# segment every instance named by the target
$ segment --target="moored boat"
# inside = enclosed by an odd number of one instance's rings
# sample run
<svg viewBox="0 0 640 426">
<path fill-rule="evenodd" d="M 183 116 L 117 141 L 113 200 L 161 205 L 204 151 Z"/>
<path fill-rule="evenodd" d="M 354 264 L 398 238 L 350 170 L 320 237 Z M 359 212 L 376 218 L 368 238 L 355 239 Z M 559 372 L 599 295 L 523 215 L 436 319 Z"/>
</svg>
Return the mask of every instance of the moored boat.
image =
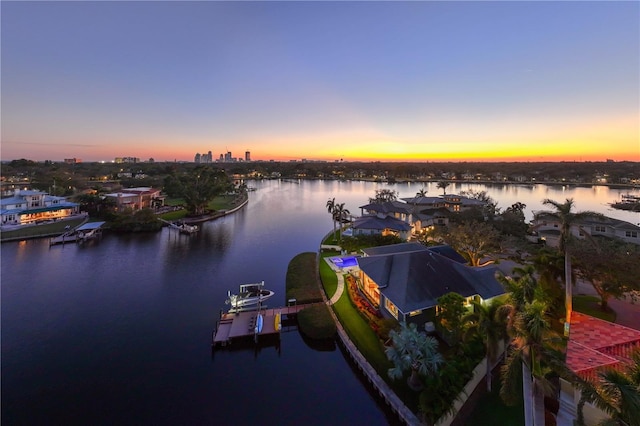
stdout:
<svg viewBox="0 0 640 426">
<path fill-rule="evenodd" d="M 257 308 L 257 306 L 265 301 L 272 296 L 273 296 L 274 292 L 270 290 L 264 289 L 264 281 L 259 283 L 245 284 L 240 285 L 239 292 L 238 294 L 232 294 L 229 290 L 226 303 L 230 305 L 232 310 L 239 310 Z"/>
<path fill-rule="evenodd" d="M 621 202 L 610 203 L 612 207 L 617 209 L 624 210 L 636 211 L 640 211 L 640 196 L 628 194 L 622 196 Z"/>
</svg>

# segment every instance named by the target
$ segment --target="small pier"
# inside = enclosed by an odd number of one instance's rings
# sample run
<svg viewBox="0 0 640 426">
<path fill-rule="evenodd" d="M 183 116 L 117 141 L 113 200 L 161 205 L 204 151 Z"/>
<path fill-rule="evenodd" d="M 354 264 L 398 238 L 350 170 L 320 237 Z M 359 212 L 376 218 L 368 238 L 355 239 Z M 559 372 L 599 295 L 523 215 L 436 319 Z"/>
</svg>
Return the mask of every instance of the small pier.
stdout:
<svg viewBox="0 0 640 426">
<path fill-rule="evenodd" d="M 49 242 L 50 246 L 60 244 L 64 244 L 68 242 L 83 242 L 92 239 L 98 238 L 102 236 L 102 226 L 107 222 L 101 221 L 103 222 L 90 222 L 83 225 L 72 230 L 68 230 L 60 236 L 51 238 Z"/>
<path fill-rule="evenodd" d="M 216 325 L 216 327 L 212 334 L 212 348 L 224 347 L 230 344 L 237 339 L 242 339 L 253 338 L 257 341 L 260 336 L 279 336 L 282 328 L 276 328 L 276 316 L 280 313 L 280 321 L 282 321 L 296 315 L 299 311 L 310 305 L 304 304 L 302 305 L 295 305 L 277 308 L 265 308 L 246 311 L 221 313 Z M 263 324 L 261 333 L 255 333 L 256 318 L 259 314 L 263 316 Z"/>
</svg>

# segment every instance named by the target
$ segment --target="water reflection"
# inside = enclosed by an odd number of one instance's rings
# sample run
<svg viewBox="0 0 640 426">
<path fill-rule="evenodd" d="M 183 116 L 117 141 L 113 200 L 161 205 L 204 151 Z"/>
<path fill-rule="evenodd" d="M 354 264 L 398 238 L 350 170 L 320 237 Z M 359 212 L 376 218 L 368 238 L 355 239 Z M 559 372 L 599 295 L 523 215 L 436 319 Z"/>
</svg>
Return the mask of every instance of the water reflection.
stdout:
<svg viewBox="0 0 640 426">
<path fill-rule="evenodd" d="M 322 237 L 334 227 L 325 202 L 331 197 L 357 215 L 377 189 L 394 189 L 403 197 L 411 197 L 425 185 L 429 196 L 442 194 L 434 182 L 424 185 L 326 181 L 261 181 L 250 183 L 258 189 L 249 194 L 249 206 L 237 213 L 203 225 L 196 236 L 178 236 L 168 229 L 152 234 L 130 235 L 105 235 L 97 244 L 82 247 L 75 244 L 48 248 L 48 239 L 3 244 L 1 252 L 2 378 L 2 419 L 6 424 L 97 423 L 126 424 L 244 424 L 321 423 L 388 424 L 387 414 L 340 351 L 330 346 L 308 344 L 297 331 L 281 333 L 281 352 L 269 347 L 256 351 L 221 351 L 212 362 L 210 354 L 211 332 L 229 290 L 235 291 L 239 284 L 264 280 L 275 293 L 273 305 L 285 305 L 285 279 L 289 261 L 300 252 L 316 252 Z M 485 190 L 504 208 L 523 201 L 528 219 L 546 197 L 559 201 L 573 196 L 578 210 L 595 210 L 637 224 L 639 213 L 611 210 L 608 205 L 630 191 L 600 187 L 550 187 L 546 186 L 457 184 L 446 191 Z M 228 410 L 243 400 L 260 401 L 260 409 Z"/>
</svg>

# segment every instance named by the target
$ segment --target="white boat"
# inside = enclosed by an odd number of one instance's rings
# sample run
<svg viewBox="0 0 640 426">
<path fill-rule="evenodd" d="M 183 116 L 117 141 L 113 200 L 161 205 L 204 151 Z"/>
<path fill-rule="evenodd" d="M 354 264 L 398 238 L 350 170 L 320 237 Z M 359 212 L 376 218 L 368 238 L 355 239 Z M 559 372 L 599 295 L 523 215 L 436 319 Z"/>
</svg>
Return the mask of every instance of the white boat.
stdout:
<svg viewBox="0 0 640 426">
<path fill-rule="evenodd" d="M 232 294 L 229 290 L 226 303 L 230 305 L 232 310 L 236 310 L 249 309 L 255 307 L 257 305 L 262 303 L 272 296 L 273 296 L 274 292 L 270 290 L 264 289 L 264 281 L 259 283 L 245 284 L 240 285 L 239 292 L 238 294 Z"/>
<path fill-rule="evenodd" d="M 184 223 L 177 225 L 177 229 L 178 229 L 180 233 L 189 235 L 193 234 L 198 231 L 198 226 L 196 225 L 191 225 Z"/>
</svg>

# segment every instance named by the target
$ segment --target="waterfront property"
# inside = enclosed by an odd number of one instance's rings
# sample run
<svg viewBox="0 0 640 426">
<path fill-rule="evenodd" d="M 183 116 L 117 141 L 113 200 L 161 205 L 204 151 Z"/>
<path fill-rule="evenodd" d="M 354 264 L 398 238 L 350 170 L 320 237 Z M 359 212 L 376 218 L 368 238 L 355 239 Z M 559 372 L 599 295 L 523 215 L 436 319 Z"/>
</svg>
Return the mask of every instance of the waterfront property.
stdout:
<svg viewBox="0 0 640 426">
<path fill-rule="evenodd" d="M 495 277 L 497 267 L 493 265 L 480 268 L 471 267 L 464 264 L 465 260 L 449 246 L 440 246 L 433 249 L 415 242 L 367 249 L 364 256 L 358 260 L 360 270 L 359 275 L 358 286 L 374 306 L 385 316 L 421 325 L 434 320 L 437 314 L 438 298 L 450 292 L 458 293 L 466 299 L 466 303 L 470 304 L 472 300 L 483 301 L 505 294 L 505 290 Z"/>
<path fill-rule="evenodd" d="M 454 194 L 447 194 L 442 196 L 432 197 L 424 197 L 420 196 L 404 198 L 399 201 L 375 202 L 360 206 L 361 212 L 361 217 L 356 219 L 353 224 L 354 234 L 380 234 L 384 235 L 391 234 L 399 236 L 407 241 L 412 236 L 432 227 L 448 225 L 449 219 L 449 214 L 453 212 L 461 212 L 476 208 L 481 208 L 487 204 L 483 201 Z"/>
<path fill-rule="evenodd" d="M 580 239 L 584 239 L 586 235 L 593 236 L 601 236 L 615 238 L 628 243 L 640 245 L 640 226 L 618 219 L 607 217 L 591 217 L 572 224 L 570 231 L 573 236 Z M 546 244 L 553 247 L 557 247 L 559 243 L 560 231 L 561 224 L 558 219 L 550 215 L 543 213 L 539 213 L 534 215 L 533 226 L 533 230 L 537 232 L 538 236 L 544 240 Z"/>
<path fill-rule="evenodd" d="M 404 221 L 391 216 L 385 216 L 381 214 L 376 215 L 368 215 L 357 218 L 351 223 L 352 235 L 356 236 L 361 235 L 380 235 L 384 236 L 389 235 L 395 235 L 406 241 L 410 238 L 412 227 Z"/>
<path fill-rule="evenodd" d="M 46 221 L 63 219 L 79 213 L 79 204 L 67 201 L 64 197 L 53 196 L 41 191 L 33 190 L 16 190 L 13 197 L 0 199 L 0 219 L 2 225 L 23 225 L 40 223 Z"/>
<path fill-rule="evenodd" d="M 148 187 L 125 188 L 116 193 L 105 194 L 105 197 L 112 199 L 115 201 L 117 209 L 123 209 L 140 210 L 146 208 L 150 208 L 164 205 L 164 201 L 165 197 L 161 195 L 161 190 Z"/>
</svg>

